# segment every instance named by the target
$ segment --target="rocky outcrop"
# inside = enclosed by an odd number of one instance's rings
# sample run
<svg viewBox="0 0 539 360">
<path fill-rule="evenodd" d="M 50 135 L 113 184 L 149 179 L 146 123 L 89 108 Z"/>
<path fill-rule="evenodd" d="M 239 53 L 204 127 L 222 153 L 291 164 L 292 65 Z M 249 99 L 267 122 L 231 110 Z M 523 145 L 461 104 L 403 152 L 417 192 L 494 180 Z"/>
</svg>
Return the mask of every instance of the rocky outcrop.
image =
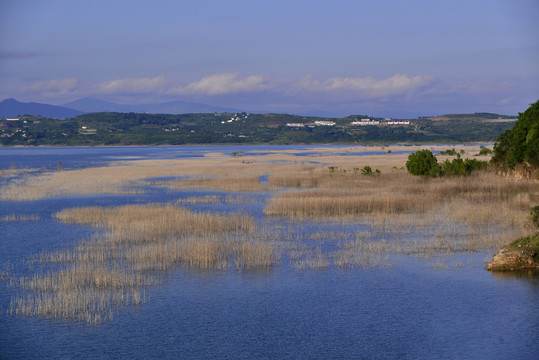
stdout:
<svg viewBox="0 0 539 360">
<path fill-rule="evenodd" d="M 520 245 L 516 247 L 509 245 L 499 249 L 494 256 L 492 261 L 487 265 L 485 269 L 491 271 L 539 271 L 539 257 L 537 249 L 535 246 Z"/>
<path fill-rule="evenodd" d="M 535 167 L 525 161 L 524 163 L 516 165 L 514 169 L 504 168 L 500 168 L 496 170 L 497 174 L 501 175 L 507 178 L 511 178 L 519 180 L 523 180 L 523 179 L 539 181 L 539 168 Z"/>
</svg>

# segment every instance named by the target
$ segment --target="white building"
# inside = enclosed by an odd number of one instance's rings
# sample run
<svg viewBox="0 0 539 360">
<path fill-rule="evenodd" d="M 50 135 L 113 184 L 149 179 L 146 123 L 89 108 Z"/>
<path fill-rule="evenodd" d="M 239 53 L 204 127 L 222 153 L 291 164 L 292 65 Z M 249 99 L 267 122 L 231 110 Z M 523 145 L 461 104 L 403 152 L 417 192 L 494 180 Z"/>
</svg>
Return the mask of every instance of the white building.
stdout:
<svg viewBox="0 0 539 360">
<path fill-rule="evenodd" d="M 353 125 L 365 126 L 368 125 L 378 125 L 381 123 L 378 121 L 372 120 L 372 121 L 369 119 L 363 119 L 360 121 L 354 121 L 350 124 Z"/>
<path fill-rule="evenodd" d="M 336 123 L 332 121 L 315 121 L 315 125 L 320 126 L 334 126 Z"/>
<path fill-rule="evenodd" d="M 290 127 L 294 127 L 299 128 L 304 127 L 306 126 L 302 123 L 287 123 L 286 126 Z"/>
</svg>

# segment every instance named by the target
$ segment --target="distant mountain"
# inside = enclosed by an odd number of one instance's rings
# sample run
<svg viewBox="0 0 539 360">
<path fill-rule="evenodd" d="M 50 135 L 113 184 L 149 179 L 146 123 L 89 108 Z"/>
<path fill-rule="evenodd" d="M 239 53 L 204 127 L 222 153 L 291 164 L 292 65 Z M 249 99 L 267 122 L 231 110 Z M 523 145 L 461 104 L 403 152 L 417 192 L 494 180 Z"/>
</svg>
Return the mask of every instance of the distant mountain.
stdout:
<svg viewBox="0 0 539 360">
<path fill-rule="evenodd" d="M 23 115 L 39 115 L 45 117 L 60 119 L 72 118 L 72 117 L 83 114 L 84 112 L 70 108 L 45 104 L 31 102 L 27 103 L 21 102 L 11 98 L 0 102 L 0 118 L 11 118 Z"/>
<path fill-rule="evenodd" d="M 95 112 L 124 112 L 147 113 L 177 114 L 194 113 L 232 112 L 239 112 L 242 110 L 231 108 L 213 106 L 206 104 L 181 101 L 168 102 L 164 103 L 132 105 L 124 104 L 117 104 L 101 100 L 89 98 L 84 98 L 62 105 L 64 106 L 88 113 Z"/>
<path fill-rule="evenodd" d="M 78 110 L 86 113 L 99 112 L 131 112 L 128 105 L 121 105 L 101 100 L 89 98 L 84 98 L 62 105 L 62 106 Z"/>
</svg>

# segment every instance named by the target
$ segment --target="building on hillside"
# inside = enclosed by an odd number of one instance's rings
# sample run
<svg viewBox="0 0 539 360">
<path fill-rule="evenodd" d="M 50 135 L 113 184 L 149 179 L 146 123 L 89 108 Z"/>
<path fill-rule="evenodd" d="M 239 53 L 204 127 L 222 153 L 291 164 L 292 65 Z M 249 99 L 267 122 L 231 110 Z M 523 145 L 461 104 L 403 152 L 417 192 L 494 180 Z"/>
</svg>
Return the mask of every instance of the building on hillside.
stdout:
<svg viewBox="0 0 539 360">
<path fill-rule="evenodd" d="M 336 123 L 332 121 L 324 121 L 318 120 L 314 122 L 315 125 L 320 126 L 332 126 L 336 125 Z"/>
<path fill-rule="evenodd" d="M 300 128 L 305 127 L 305 124 L 301 123 L 287 123 L 286 126 L 289 127 L 293 127 Z"/>
</svg>

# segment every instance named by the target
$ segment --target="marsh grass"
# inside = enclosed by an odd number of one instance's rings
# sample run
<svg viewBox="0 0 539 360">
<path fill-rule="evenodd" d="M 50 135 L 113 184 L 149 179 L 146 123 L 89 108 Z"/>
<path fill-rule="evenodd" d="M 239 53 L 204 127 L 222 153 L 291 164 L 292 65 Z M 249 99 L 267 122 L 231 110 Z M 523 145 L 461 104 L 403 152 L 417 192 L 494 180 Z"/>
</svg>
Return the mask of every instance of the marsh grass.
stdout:
<svg viewBox="0 0 539 360">
<path fill-rule="evenodd" d="M 53 216 L 59 221 L 93 226 L 100 232 L 93 238 L 83 241 L 69 249 L 41 253 L 28 260 L 38 268 L 33 275 L 10 280 L 11 286 L 18 288 L 20 294 L 12 299 L 9 314 L 64 319 L 72 319 L 94 324 L 111 318 L 117 309 L 126 306 L 143 304 L 146 300 L 146 288 L 160 282 L 161 274 L 175 267 L 187 267 L 212 271 L 234 267 L 239 270 L 270 267 L 279 262 L 280 253 L 272 243 L 257 235 L 254 220 L 251 216 L 231 213 L 223 214 L 204 212 L 196 212 L 169 204 L 150 204 L 113 207 L 88 207 L 64 209 Z"/>
<path fill-rule="evenodd" d="M 530 208 L 539 200 L 538 183 L 506 179 L 489 172 L 479 172 L 466 177 L 453 178 L 417 179 L 405 174 L 383 174 L 374 181 L 350 174 L 333 175 L 334 183 L 328 181 L 333 177 L 326 175 L 316 175 L 320 179 L 309 184 L 316 183 L 319 188 L 314 189 L 285 191 L 274 195 L 265 207 L 265 214 L 269 216 L 289 217 L 297 220 L 316 219 L 320 220 L 331 219 L 370 219 L 371 223 L 380 229 L 392 229 L 397 233 L 410 232 L 420 228 L 437 228 L 438 235 L 432 239 L 446 238 L 459 227 L 465 227 L 469 239 L 464 247 L 471 249 L 489 249 L 530 230 L 527 214 Z M 496 234 L 498 241 L 491 241 Z"/>
<path fill-rule="evenodd" d="M 251 196 L 237 195 L 228 195 L 224 196 L 218 195 L 206 195 L 204 196 L 191 196 L 184 198 L 178 199 L 176 202 L 177 205 L 189 205 L 212 204 L 249 204 L 258 203 L 262 201 Z"/>
<path fill-rule="evenodd" d="M 4 216 L 0 218 L 0 222 L 4 222 L 8 223 L 15 222 L 29 222 L 37 221 L 41 220 L 39 214 L 32 214 L 22 215 L 14 214 L 10 214 Z"/>
<path fill-rule="evenodd" d="M 300 255 L 296 255 L 296 259 L 292 262 L 294 267 L 301 270 L 308 269 L 324 270 L 328 268 L 330 264 L 327 253 L 322 252 L 320 245 L 313 252 L 309 251 L 307 252 L 303 251 Z"/>
<path fill-rule="evenodd" d="M 260 177 L 256 176 L 228 176 L 224 177 L 208 177 L 198 178 L 178 179 L 162 182 L 161 185 L 170 189 L 180 189 L 184 190 L 201 189 L 207 189 L 232 192 L 258 192 L 266 190 L 266 186 L 260 182 Z"/>
</svg>

